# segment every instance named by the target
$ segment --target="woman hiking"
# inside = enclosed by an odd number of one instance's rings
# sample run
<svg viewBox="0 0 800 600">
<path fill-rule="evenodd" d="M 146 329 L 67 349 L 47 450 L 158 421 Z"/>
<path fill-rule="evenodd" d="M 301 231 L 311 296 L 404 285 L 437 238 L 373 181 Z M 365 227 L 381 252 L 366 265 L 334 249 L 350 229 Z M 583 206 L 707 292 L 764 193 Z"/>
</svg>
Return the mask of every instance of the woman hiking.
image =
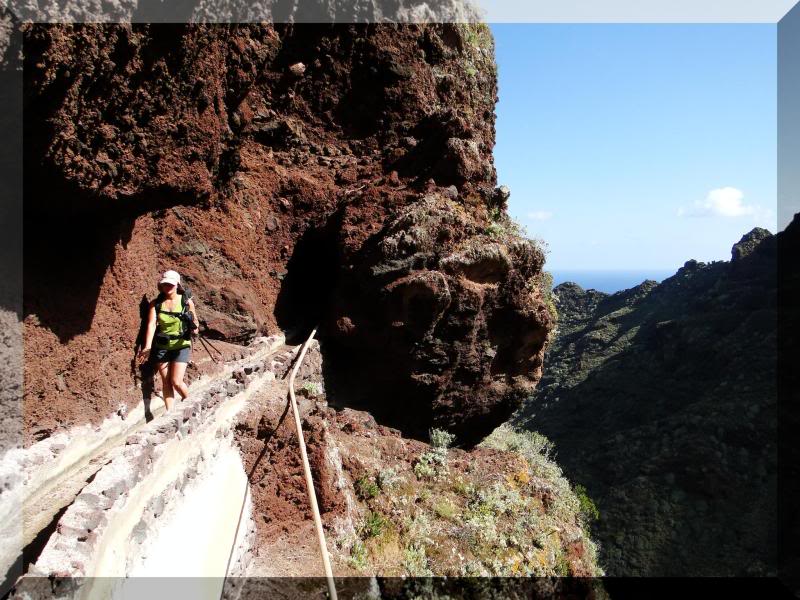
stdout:
<svg viewBox="0 0 800 600">
<path fill-rule="evenodd" d="M 158 284 L 159 296 L 149 303 L 148 321 L 143 347 L 138 356 L 140 364 L 150 360 L 155 363 L 161 377 L 164 402 L 167 410 L 172 408 L 176 391 L 184 400 L 188 395 L 188 389 L 183 380 L 186 368 L 191 356 L 191 332 L 199 326 L 193 300 L 183 293 L 180 284 L 180 276 L 176 271 L 168 270 L 163 275 Z"/>
</svg>

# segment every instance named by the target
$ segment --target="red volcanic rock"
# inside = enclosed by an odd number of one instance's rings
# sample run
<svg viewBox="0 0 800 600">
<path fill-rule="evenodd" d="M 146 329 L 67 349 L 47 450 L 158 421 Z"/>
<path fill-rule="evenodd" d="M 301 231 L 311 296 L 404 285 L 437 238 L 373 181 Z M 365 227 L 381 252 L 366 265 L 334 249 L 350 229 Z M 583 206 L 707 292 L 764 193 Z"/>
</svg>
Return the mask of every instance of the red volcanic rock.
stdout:
<svg viewBox="0 0 800 600">
<path fill-rule="evenodd" d="M 534 283 L 545 259 L 536 244 L 506 231 L 492 237 L 459 204 L 434 193 L 400 211 L 353 266 L 342 275 L 335 290 L 331 316 L 326 322 L 335 323 L 327 338 L 332 397 L 345 396 L 349 403 L 371 411 L 382 422 L 422 438 L 433 425 L 456 433 L 462 442 L 474 443 L 506 419 L 538 381 L 551 318 Z"/>
<path fill-rule="evenodd" d="M 302 334 L 319 322 L 324 352 L 344 351 L 335 370 L 325 374 L 340 392 L 333 402 L 366 404 L 391 425 L 420 432 L 435 424 L 459 431 L 464 440 L 474 440 L 505 416 L 538 380 L 543 346 L 550 324 L 537 290 L 529 283 L 542 267 L 542 254 L 519 237 L 490 235 L 489 209 L 497 196 L 493 159 L 496 76 L 491 38 L 485 26 L 447 25 L 112 25 L 26 25 L 24 29 L 25 200 L 24 326 L 25 346 L 25 415 L 28 441 L 74 424 L 98 420 L 138 399 L 130 367 L 144 300 L 153 296 L 159 273 L 169 268 L 179 271 L 193 291 L 203 331 L 210 337 L 238 343 L 283 329 Z M 198 345 L 195 360 L 206 357 Z"/>
</svg>

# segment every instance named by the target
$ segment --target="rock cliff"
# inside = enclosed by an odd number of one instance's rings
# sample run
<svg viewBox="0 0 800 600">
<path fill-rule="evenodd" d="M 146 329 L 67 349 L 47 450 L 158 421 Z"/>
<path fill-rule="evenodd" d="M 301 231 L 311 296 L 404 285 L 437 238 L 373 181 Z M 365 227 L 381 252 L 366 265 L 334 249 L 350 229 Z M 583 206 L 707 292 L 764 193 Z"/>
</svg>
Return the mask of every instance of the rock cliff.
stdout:
<svg viewBox="0 0 800 600">
<path fill-rule="evenodd" d="M 370 409 L 382 422 L 419 437 L 432 425 L 452 429 L 463 443 L 473 444 L 507 418 L 538 380 L 551 320 L 538 285 L 543 259 L 540 249 L 515 233 L 504 211 L 505 194 L 497 187 L 492 158 L 496 77 L 491 35 L 485 25 L 63 25 L 23 25 L 25 134 L 24 303 L 26 444 L 77 424 L 95 422 L 138 400 L 130 368 L 143 300 L 153 295 L 158 273 L 170 267 L 182 273 L 195 295 L 203 328 L 210 337 L 240 344 L 281 329 L 301 335 L 318 322 L 332 403 Z"/>
</svg>

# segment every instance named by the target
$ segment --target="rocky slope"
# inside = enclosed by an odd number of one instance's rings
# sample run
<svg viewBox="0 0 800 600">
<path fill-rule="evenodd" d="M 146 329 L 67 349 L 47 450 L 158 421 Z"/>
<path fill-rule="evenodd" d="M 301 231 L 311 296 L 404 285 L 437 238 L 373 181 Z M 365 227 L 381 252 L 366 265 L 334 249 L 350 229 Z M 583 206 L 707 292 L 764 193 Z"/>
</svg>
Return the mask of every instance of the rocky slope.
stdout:
<svg viewBox="0 0 800 600">
<path fill-rule="evenodd" d="M 350 409 L 336 410 L 328 405 L 322 379 L 324 360 L 317 346 L 312 348 L 298 385 L 304 417 L 303 424 L 319 502 L 337 577 L 364 577 L 512 575 L 556 575 L 593 576 L 601 573 L 578 500 L 557 466 L 549 460 L 535 440 L 504 426 L 471 451 L 448 448 L 451 438 L 439 429 L 432 434 L 431 444 L 402 437 L 399 431 L 379 424 L 370 413 Z M 249 574 L 274 577 L 315 575 L 320 567 L 307 501 L 294 425 L 286 411 L 285 394 L 276 393 L 271 400 L 255 402 L 242 415 L 235 431 L 250 482 L 256 520 L 256 552 Z M 273 581 L 243 583 L 256 591 L 282 583 Z"/>
<path fill-rule="evenodd" d="M 515 420 L 550 437 L 557 447 L 559 461 L 570 479 L 584 485 L 599 507 L 600 519 L 593 530 L 601 546 L 601 561 L 611 575 L 761 575 L 775 572 L 776 552 L 777 403 L 776 394 L 776 237 L 762 229 L 754 229 L 733 246 L 731 260 L 705 264 L 690 260 L 675 275 L 658 284 L 652 280 L 611 295 L 565 283 L 552 290 L 560 320 L 540 387 Z"/>
<path fill-rule="evenodd" d="M 27 444 L 71 426 L 100 420 L 139 399 L 129 370 L 143 300 L 152 295 L 159 271 L 178 269 L 193 290 L 207 335 L 239 344 L 282 329 L 302 332 L 318 321 L 332 403 L 370 409 L 382 423 L 421 438 L 432 424 L 454 430 L 461 442 L 473 444 L 505 419 L 538 382 L 550 321 L 538 282 L 543 259 L 540 249 L 515 234 L 502 209 L 507 196 L 498 189 L 492 161 L 496 77 L 491 36 L 484 25 L 75 25 L 24 25 L 25 190 L 24 249 L 25 424 Z"/>
</svg>

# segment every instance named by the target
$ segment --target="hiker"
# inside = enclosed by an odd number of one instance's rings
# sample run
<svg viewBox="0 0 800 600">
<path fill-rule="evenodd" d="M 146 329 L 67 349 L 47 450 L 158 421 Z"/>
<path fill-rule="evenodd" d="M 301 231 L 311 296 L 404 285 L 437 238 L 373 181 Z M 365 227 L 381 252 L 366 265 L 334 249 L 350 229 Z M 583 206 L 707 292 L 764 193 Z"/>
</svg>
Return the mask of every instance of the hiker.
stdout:
<svg viewBox="0 0 800 600">
<path fill-rule="evenodd" d="M 195 311 L 194 303 L 187 291 L 181 287 L 180 276 L 176 271 L 168 270 L 163 275 L 158 285 L 159 295 L 149 303 L 147 326 L 143 347 L 139 354 L 139 364 L 150 361 L 156 364 L 161 378 L 164 401 L 167 410 L 171 410 L 176 392 L 184 399 L 188 396 L 188 389 L 183 380 L 186 368 L 191 356 L 192 333 L 199 325 Z"/>
</svg>

